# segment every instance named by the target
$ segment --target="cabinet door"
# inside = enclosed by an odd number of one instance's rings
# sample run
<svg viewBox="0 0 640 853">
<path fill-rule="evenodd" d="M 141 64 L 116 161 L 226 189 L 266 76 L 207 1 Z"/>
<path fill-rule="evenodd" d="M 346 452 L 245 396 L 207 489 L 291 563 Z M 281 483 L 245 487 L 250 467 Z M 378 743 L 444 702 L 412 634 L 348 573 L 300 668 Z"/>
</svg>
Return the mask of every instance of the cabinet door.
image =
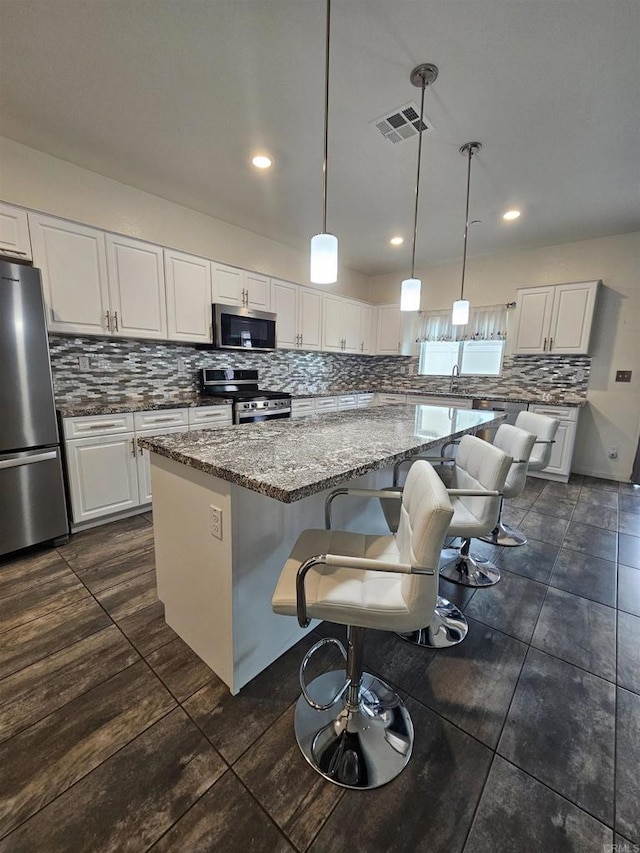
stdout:
<svg viewBox="0 0 640 853">
<path fill-rule="evenodd" d="M 32 258 L 27 215 L 27 211 L 4 203 L 0 203 L 0 254 L 16 256 L 19 260 L 28 260 Z"/>
<path fill-rule="evenodd" d="M 360 351 L 365 354 L 373 354 L 375 351 L 376 324 L 377 318 L 376 310 L 373 306 L 362 304 L 360 310 L 360 321 L 361 325 L 360 338 L 361 338 Z"/>
<path fill-rule="evenodd" d="M 322 340 L 322 349 L 328 351 L 343 351 L 344 327 L 343 319 L 344 315 L 344 306 L 345 300 L 335 296 L 324 295 L 322 301 L 323 305 Z"/>
<path fill-rule="evenodd" d="M 167 338 L 166 302 L 162 248 L 144 242 L 109 234 L 107 238 L 107 258 L 108 262 L 110 303 L 114 314 L 113 335 L 120 337 L 154 338 Z"/>
<path fill-rule="evenodd" d="M 361 304 L 349 300 L 342 300 L 344 351 L 351 352 L 361 352 L 363 343 L 361 335 Z"/>
<path fill-rule="evenodd" d="M 66 448 L 73 520 L 75 524 L 129 509 L 139 505 L 136 453 L 134 435 L 130 433 L 125 435 L 80 439 L 67 442 Z"/>
<path fill-rule="evenodd" d="M 558 285 L 555 288 L 555 292 L 550 331 L 549 351 L 555 354 L 586 354 L 588 349 L 598 282 L 582 282 Z"/>
<path fill-rule="evenodd" d="M 518 314 L 517 315 L 515 337 L 514 354 L 541 354 L 549 350 L 550 328 L 555 287 L 551 286 L 521 289 L 517 291 Z"/>
<path fill-rule="evenodd" d="M 48 327 L 52 331 L 91 335 L 109 334 L 111 330 L 108 317 L 109 305 L 105 240 L 103 232 L 58 219 L 37 214 L 29 214 L 29 222 L 33 245 L 34 264 L 41 269 L 44 294 L 47 310 Z"/>
<path fill-rule="evenodd" d="M 140 448 L 136 443 L 136 448 L 137 454 L 136 458 L 139 501 L 140 505 L 150 503 L 152 499 L 151 481 L 150 458 L 149 450 Z M 149 437 L 155 435 L 175 433 L 184 433 L 188 431 L 188 426 L 161 428 L 136 432 L 136 438 Z"/>
<path fill-rule="evenodd" d="M 243 270 L 236 268 L 214 263 L 212 267 L 213 292 L 214 302 L 223 304 L 234 305 L 241 305 L 243 302 L 243 290 L 245 289 L 244 278 L 245 275 Z"/>
<path fill-rule="evenodd" d="M 251 309 L 270 311 L 270 278 L 253 272 L 245 272 L 244 280 L 245 282 L 245 305 Z"/>
<path fill-rule="evenodd" d="M 168 339 L 173 340 L 196 342 L 211 342 L 212 300 L 211 264 L 208 260 L 166 249 L 164 255 L 166 283 Z"/>
<path fill-rule="evenodd" d="M 378 314 L 377 335 L 377 353 L 381 354 L 396 355 L 400 354 L 401 346 L 401 313 L 398 305 L 380 305 L 377 310 Z"/>
<path fill-rule="evenodd" d="M 285 282 L 271 280 L 271 310 L 277 314 L 277 347 L 282 349 L 293 348 L 298 345 L 298 293 L 299 289 L 296 285 Z"/>
<path fill-rule="evenodd" d="M 305 287 L 299 287 L 299 320 L 298 327 L 300 335 L 300 345 L 303 350 L 320 350 L 322 346 L 322 293 Z"/>
</svg>

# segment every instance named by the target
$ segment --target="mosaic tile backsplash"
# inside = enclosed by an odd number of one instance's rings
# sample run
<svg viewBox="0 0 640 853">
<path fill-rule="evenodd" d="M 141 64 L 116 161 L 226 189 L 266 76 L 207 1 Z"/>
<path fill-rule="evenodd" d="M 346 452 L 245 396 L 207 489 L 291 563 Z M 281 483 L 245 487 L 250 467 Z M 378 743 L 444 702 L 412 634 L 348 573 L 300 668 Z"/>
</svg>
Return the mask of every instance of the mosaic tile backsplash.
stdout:
<svg viewBox="0 0 640 853">
<path fill-rule="evenodd" d="M 445 393 L 449 391 L 449 378 L 417 376 L 418 359 L 413 357 L 369 356 L 313 352 L 281 351 L 270 353 L 238 353 L 201 350 L 191 345 L 132 340 L 118 340 L 50 335 L 49 339 L 55 395 L 58 403 L 68 405 L 91 400 L 116 401 L 126 398 L 167 396 L 198 389 L 198 370 L 203 367 L 226 367 L 258 369 L 262 387 L 299 394 L 376 389 L 421 390 Z M 586 395 L 591 359 L 586 356 L 558 357 L 524 356 L 504 358 L 502 377 L 461 377 L 457 384 L 459 392 L 476 396 L 499 393 L 548 393 L 551 399 L 561 399 L 564 393 Z M 80 356 L 88 358 L 89 369 L 80 369 Z"/>
</svg>

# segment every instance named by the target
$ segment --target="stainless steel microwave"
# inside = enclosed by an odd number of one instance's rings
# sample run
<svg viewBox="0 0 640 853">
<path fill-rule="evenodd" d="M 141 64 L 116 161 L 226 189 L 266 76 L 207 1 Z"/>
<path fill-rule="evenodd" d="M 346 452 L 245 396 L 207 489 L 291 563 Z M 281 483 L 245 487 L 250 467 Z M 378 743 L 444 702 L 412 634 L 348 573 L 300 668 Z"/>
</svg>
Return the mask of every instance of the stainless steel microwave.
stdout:
<svg viewBox="0 0 640 853">
<path fill-rule="evenodd" d="M 276 349 L 276 313 L 252 310 L 244 307 L 220 304 L 213 304 L 213 343 L 216 348 L 225 349 L 268 351 Z"/>
</svg>

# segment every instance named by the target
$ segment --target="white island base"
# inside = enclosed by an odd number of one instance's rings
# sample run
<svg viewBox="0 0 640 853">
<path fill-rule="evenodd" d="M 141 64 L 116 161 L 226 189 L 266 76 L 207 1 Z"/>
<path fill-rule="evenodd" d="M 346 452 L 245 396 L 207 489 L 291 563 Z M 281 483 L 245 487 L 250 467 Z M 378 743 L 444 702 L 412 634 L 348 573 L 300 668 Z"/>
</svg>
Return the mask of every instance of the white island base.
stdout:
<svg viewBox="0 0 640 853">
<path fill-rule="evenodd" d="M 281 502 L 152 452 L 151 461 L 158 596 L 164 604 L 166 622 L 228 686 L 233 695 L 313 628 L 301 629 L 294 619 L 273 614 L 270 600 L 282 568 L 299 533 L 304 529 L 324 527 L 324 501 L 330 489 L 291 503 Z M 388 533 L 378 501 L 339 497 L 334 504 L 334 527 L 345 527 L 370 533 Z M 350 481 L 348 485 L 363 488 L 386 488 L 392 483 L 392 468 L 385 468 Z M 213 507 L 222 511 L 221 539 L 213 535 Z"/>
</svg>

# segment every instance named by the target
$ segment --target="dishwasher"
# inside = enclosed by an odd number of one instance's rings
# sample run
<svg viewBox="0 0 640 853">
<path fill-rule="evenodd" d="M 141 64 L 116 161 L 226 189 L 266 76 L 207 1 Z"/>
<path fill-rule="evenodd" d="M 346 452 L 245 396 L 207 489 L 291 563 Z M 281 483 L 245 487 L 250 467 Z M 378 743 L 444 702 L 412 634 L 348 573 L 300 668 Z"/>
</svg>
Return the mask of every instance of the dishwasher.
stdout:
<svg viewBox="0 0 640 853">
<path fill-rule="evenodd" d="M 528 404 L 524 402 L 518 402 L 506 400 L 493 399 L 473 399 L 472 409 L 489 410 L 499 412 L 504 412 L 508 415 L 502 423 L 515 424 L 518 413 L 528 409 Z M 500 424 L 479 430 L 475 434 L 482 439 L 492 442 L 494 434 Z"/>
</svg>

